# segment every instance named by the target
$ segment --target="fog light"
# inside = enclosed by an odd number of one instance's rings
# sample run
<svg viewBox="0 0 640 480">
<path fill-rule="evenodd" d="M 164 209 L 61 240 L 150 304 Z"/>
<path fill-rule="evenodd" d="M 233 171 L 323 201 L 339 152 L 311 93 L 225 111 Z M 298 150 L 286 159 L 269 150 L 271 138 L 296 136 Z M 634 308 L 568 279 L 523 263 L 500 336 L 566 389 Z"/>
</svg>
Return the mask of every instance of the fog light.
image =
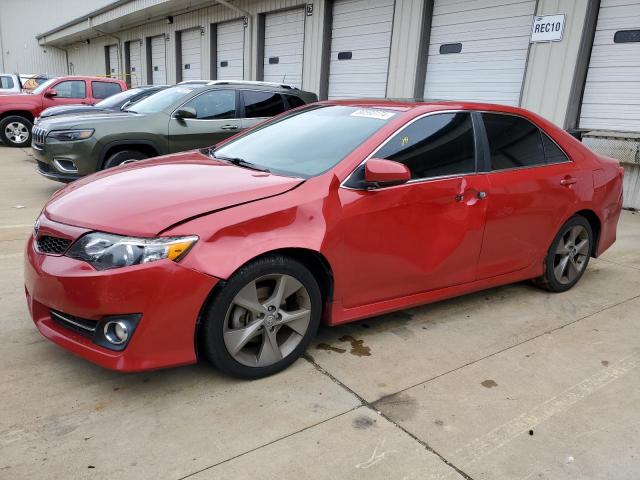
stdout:
<svg viewBox="0 0 640 480">
<path fill-rule="evenodd" d="M 104 335 L 106 339 L 110 342 L 115 345 L 120 345 L 126 342 L 128 338 L 129 334 L 128 327 L 124 322 L 120 321 L 110 321 L 104 324 Z"/>
<path fill-rule="evenodd" d="M 62 157 L 54 157 L 53 163 L 59 171 L 66 173 L 78 173 L 78 168 L 72 160 Z"/>
</svg>

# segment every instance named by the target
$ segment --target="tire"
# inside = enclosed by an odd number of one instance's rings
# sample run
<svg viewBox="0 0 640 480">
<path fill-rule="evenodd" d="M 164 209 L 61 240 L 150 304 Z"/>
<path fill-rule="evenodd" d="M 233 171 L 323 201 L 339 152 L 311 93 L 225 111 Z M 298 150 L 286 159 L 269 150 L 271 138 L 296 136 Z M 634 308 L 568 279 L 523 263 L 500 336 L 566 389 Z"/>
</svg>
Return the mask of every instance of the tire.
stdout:
<svg viewBox="0 0 640 480">
<path fill-rule="evenodd" d="M 571 289 L 582 277 L 587 268 L 593 247 L 593 232 L 590 224 L 584 217 L 577 215 L 568 220 L 561 228 L 551 245 L 544 262 L 544 275 L 534 280 L 537 285 L 549 291 L 559 293 Z"/>
<path fill-rule="evenodd" d="M 269 376 L 286 368 L 302 355 L 317 332 L 322 313 L 322 297 L 317 281 L 306 267 L 294 259 L 280 255 L 270 255 L 247 264 L 232 275 L 205 310 L 200 331 L 200 344 L 205 357 L 223 373 L 240 378 L 251 379 Z M 283 287 L 282 301 L 278 301 L 278 287 Z"/>
<path fill-rule="evenodd" d="M 0 139 L 6 146 L 19 148 L 22 147 L 29 147 L 31 144 L 33 123 L 26 118 L 21 116 L 13 115 L 3 118 L 0 122 Z"/>
<path fill-rule="evenodd" d="M 145 154 L 141 152 L 134 150 L 126 150 L 117 152 L 109 157 L 103 164 L 103 169 L 115 167 L 124 163 L 128 163 L 131 161 L 136 161 L 145 159 L 150 157 Z"/>
</svg>

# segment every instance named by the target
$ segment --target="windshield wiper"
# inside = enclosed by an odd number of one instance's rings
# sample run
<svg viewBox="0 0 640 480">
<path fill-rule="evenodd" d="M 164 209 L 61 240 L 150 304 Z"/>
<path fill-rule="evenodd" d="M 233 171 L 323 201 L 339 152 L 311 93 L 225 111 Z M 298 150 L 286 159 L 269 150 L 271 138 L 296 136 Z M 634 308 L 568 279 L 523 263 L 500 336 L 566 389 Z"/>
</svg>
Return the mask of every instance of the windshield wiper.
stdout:
<svg viewBox="0 0 640 480">
<path fill-rule="evenodd" d="M 215 153 L 215 147 L 209 147 L 207 150 L 207 154 L 213 158 L 225 161 L 230 163 L 234 165 L 258 171 L 267 173 L 271 173 L 269 169 L 250 162 L 238 157 L 233 157 L 217 156 Z"/>
</svg>

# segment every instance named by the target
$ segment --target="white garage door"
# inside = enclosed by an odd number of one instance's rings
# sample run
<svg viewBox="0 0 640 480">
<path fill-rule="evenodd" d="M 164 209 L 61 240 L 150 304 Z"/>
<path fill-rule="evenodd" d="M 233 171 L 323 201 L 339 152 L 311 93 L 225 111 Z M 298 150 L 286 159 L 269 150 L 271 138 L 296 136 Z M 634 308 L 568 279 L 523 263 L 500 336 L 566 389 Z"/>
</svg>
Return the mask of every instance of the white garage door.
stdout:
<svg viewBox="0 0 640 480">
<path fill-rule="evenodd" d="M 144 83 L 144 79 L 142 77 L 142 68 L 141 43 L 139 40 L 135 40 L 128 43 L 129 49 L 129 74 L 130 84 L 132 88 L 140 85 Z"/>
<path fill-rule="evenodd" d="M 243 20 L 222 23 L 217 25 L 217 80 L 242 80 L 244 76 L 244 54 L 245 30 Z"/>
<path fill-rule="evenodd" d="M 595 129 L 640 132 L 640 0 L 602 0 L 599 13 L 581 109 L 579 127 L 587 129 Z"/>
<path fill-rule="evenodd" d="M 155 85 L 162 85 L 167 83 L 166 68 L 166 41 L 164 35 L 162 35 L 151 38 L 151 53 L 152 83 Z"/>
<path fill-rule="evenodd" d="M 181 32 L 182 81 L 191 80 L 197 80 L 201 79 L 201 33 L 200 28 L 186 30 Z"/>
<path fill-rule="evenodd" d="M 333 10 L 328 98 L 361 97 L 384 97 L 386 93 L 391 36 L 394 8 L 394 0 L 335 0 Z"/>
<path fill-rule="evenodd" d="M 424 93 L 425 98 L 480 101 L 518 106 L 524 77 L 536 0 L 436 0 L 434 6 Z"/>
<path fill-rule="evenodd" d="M 264 81 L 283 83 L 289 84 L 299 88 L 302 86 L 303 55 L 304 39 L 304 8 L 267 14 L 265 19 L 264 68 Z"/>
<path fill-rule="evenodd" d="M 117 45 L 111 45 L 107 47 L 109 60 L 108 71 L 109 76 L 118 79 L 119 75 L 118 49 Z"/>
</svg>

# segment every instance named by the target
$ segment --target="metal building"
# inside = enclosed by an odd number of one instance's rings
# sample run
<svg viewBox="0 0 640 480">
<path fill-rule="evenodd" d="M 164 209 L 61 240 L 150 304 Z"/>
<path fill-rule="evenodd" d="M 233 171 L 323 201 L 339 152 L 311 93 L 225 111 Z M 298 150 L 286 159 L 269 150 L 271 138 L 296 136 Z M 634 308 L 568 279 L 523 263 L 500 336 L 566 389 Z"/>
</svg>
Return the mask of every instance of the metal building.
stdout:
<svg viewBox="0 0 640 480">
<path fill-rule="evenodd" d="M 53 2 L 35 0 L 41 16 L 54 22 L 42 34 L 31 30 L 31 15 L 0 2 L 0 37 L 2 69 L 41 72 L 112 75 L 126 79 L 132 85 L 175 82 L 192 79 L 252 79 L 284 82 L 319 93 L 320 98 L 361 97 L 417 97 L 476 100 L 522 106 L 537 112 L 564 128 L 577 128 L 586 132 L 584 141 L 594 149 L 623 160 L 627 172 L 625 180 L 625 205 L 640 209 L 640 0 L 305 0 L 118 0 L 105 5 L 106 0 L 93 0 L 83 3 L 96 10 L 76 18 L 65 18 Z M 26 49 L 16 62 L 13 37 L 27 31 L 30 40 L 21 39 Z M 63 10 L 81 13 L 78 0 L 71 0 L 76 7 Z"/>
</svg>

